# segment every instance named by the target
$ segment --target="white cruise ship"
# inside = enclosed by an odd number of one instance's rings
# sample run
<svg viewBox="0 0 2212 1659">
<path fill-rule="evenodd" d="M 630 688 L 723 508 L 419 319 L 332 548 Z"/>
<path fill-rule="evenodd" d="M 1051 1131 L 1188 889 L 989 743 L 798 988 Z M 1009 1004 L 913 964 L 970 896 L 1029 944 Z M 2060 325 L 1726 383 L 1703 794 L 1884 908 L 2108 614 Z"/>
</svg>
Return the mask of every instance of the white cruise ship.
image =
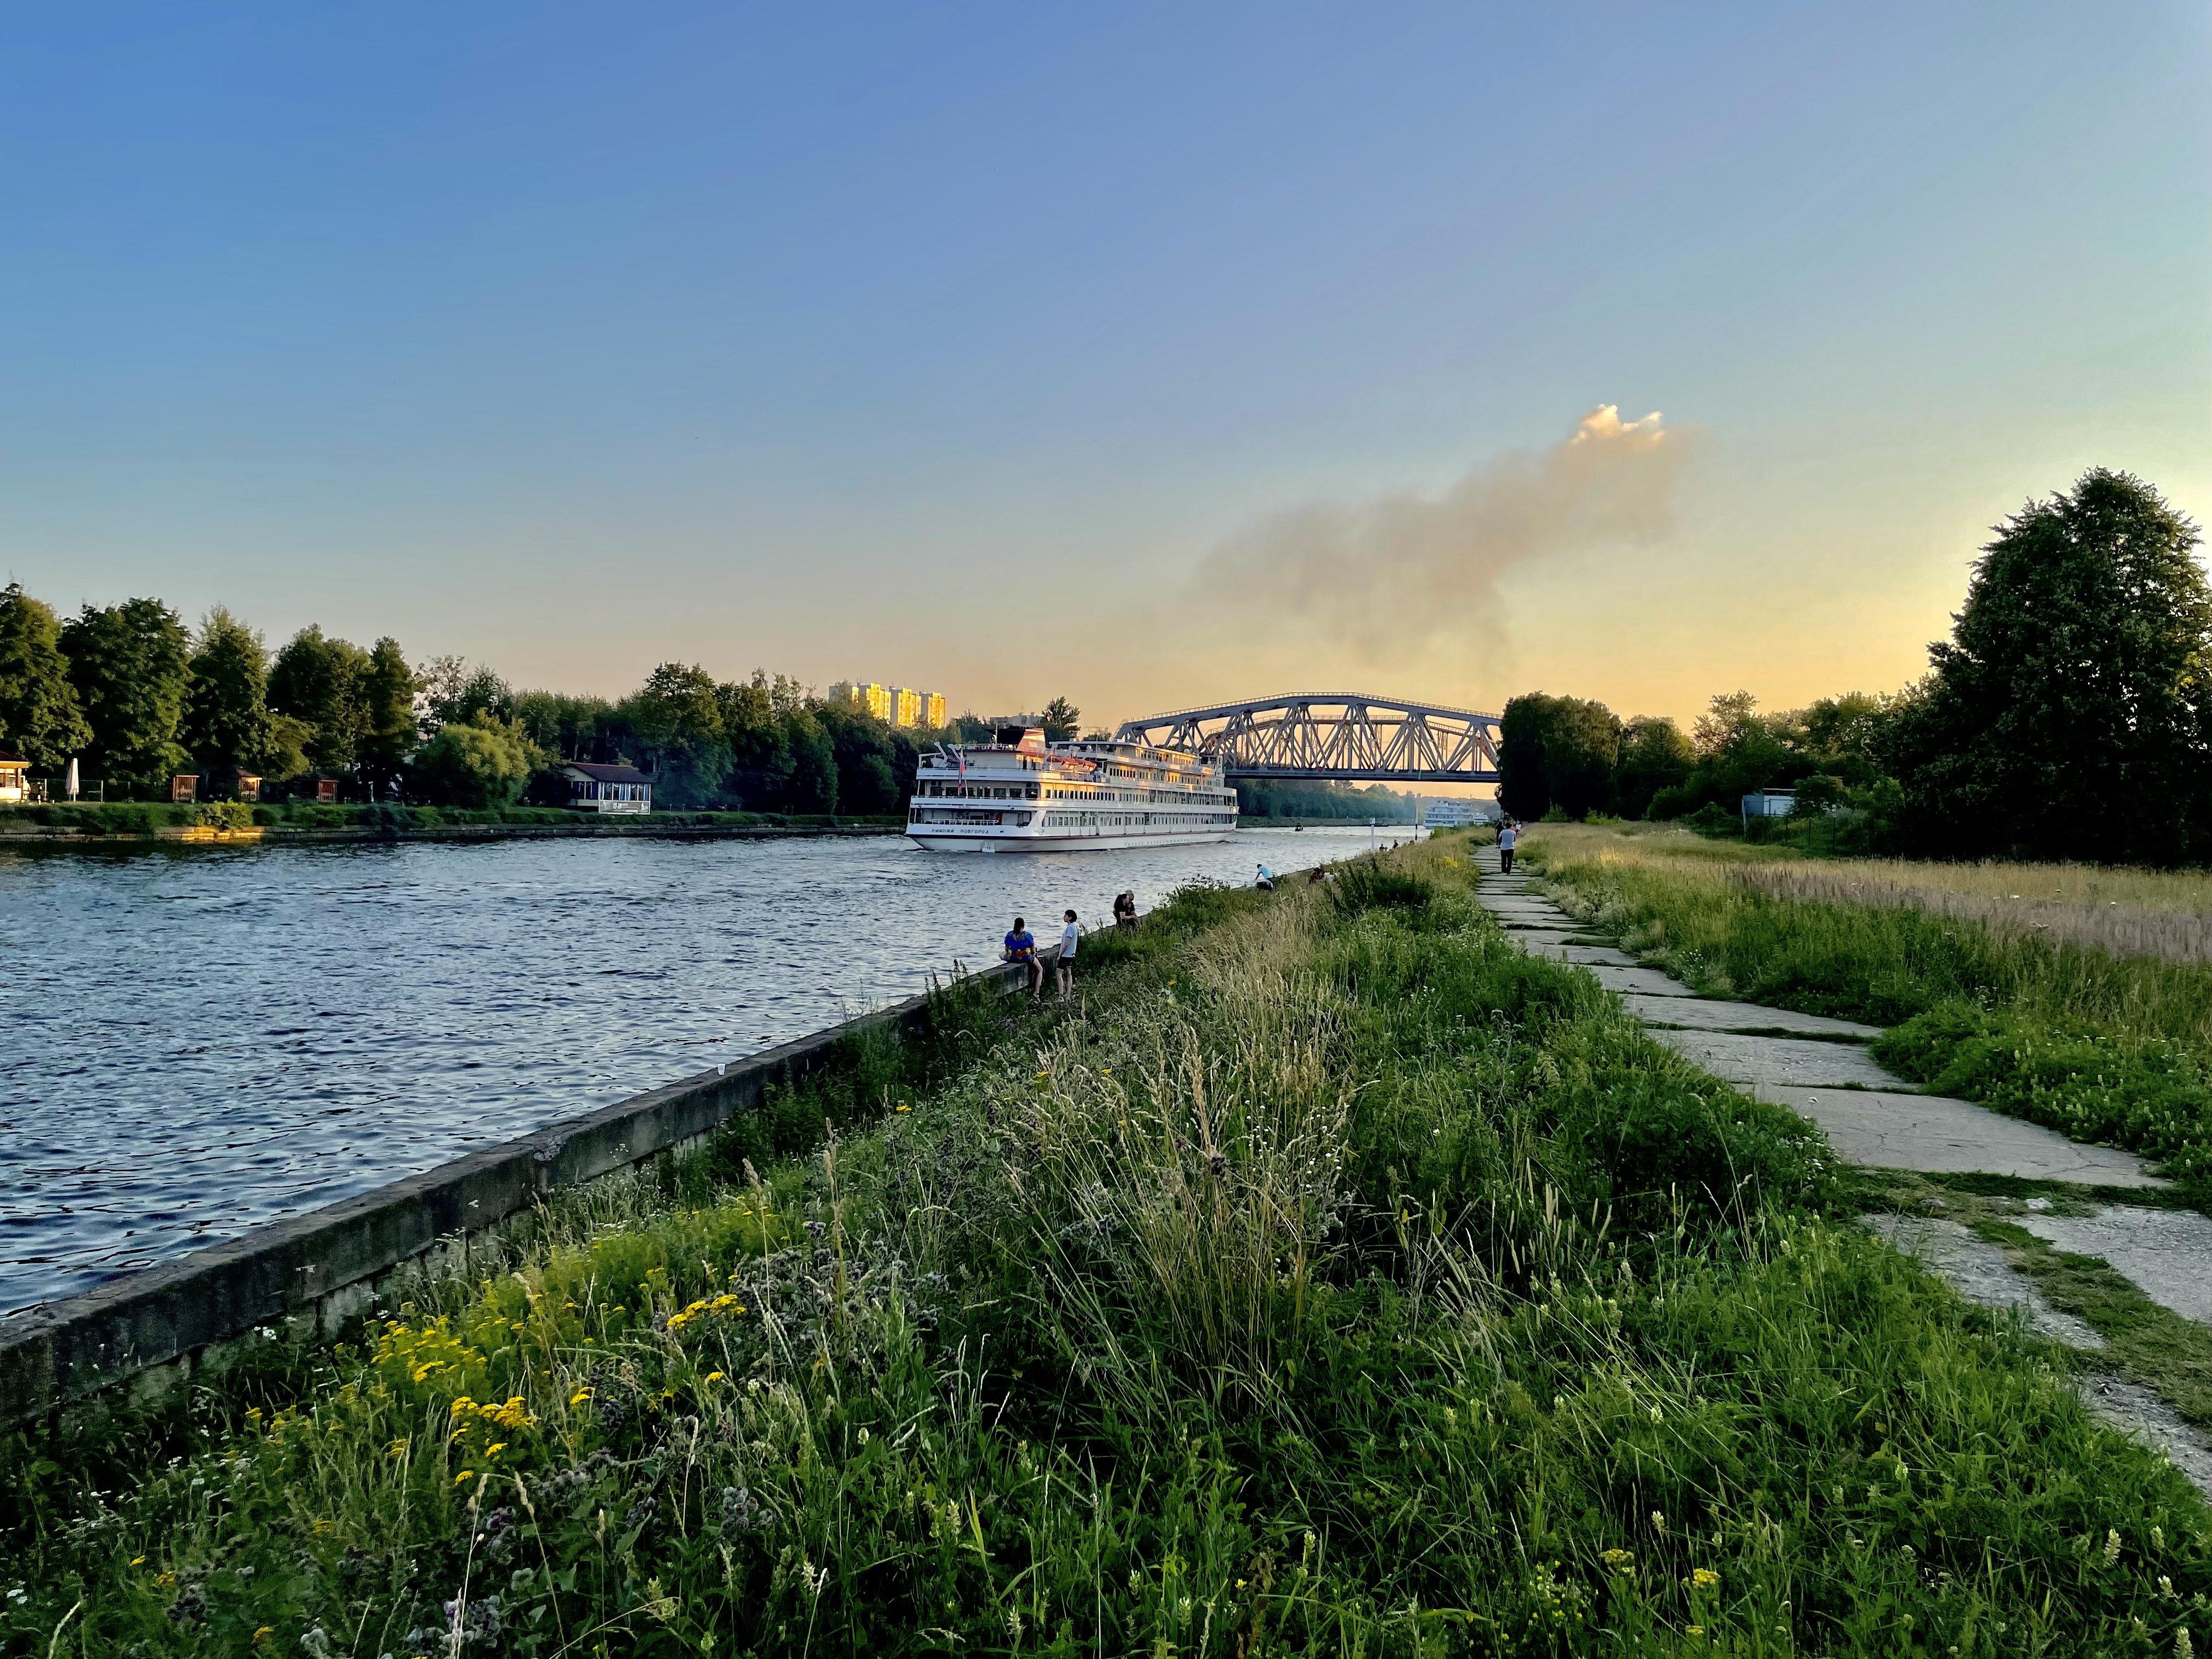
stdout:
<svg viewBox="0 0 2212 1659">
<path fill-rule="evenodd" d="M 1041 727 L 999 727 L 993 743 L 952 745 L 921 757 L 906 833 L 925 849 L 971 852 L 1104 850 L 1145 845 L 1194 843 L 1227 839 L 1237 826 L 1237 798 L 1218 763 L 1138 743 L 1099 739 L 1048 745 Z"/>
</svg>

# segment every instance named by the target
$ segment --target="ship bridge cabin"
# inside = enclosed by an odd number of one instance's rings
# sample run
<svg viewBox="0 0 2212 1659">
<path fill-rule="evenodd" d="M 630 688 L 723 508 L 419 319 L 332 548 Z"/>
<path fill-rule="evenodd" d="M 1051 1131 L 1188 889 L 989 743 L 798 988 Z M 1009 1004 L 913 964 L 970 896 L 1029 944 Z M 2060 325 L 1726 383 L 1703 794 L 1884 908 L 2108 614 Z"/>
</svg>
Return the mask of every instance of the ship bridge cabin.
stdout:
<svg viewBox="0 0 2212 1659">
<path fill-rule="evenodd" d="M 569 806 L 582 811 L 611 814 L 646 814 L 651 811 L 652 776 L 628 766 L 569 762 L 561 769 L 569 787 Z"/>
</svg>

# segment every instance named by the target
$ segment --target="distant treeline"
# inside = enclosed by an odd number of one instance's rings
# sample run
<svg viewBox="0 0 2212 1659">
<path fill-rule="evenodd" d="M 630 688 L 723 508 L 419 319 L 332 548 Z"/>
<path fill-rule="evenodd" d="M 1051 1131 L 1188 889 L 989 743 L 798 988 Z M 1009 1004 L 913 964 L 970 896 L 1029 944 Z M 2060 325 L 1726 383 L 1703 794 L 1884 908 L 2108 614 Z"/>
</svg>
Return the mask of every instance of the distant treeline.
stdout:
<svg viewBox="0 0 2212 1659">
<path fill-rule="evenodd" d="M 173 775 L 199 773 L 212 796 L 228 794 L 242 772 L 279 783 L 313 777 L 342 779 L 349 796 L 475 808 L 568 799 L 556 763 L 567 759 L 633 765 L 654 775 L 656 807 L 863 815 L 902 813 L 921 750 L 933 741 L 986 730 L 973 714 L 943 733 L 896 730 L 860 707 L 826 701 L 782 675 L 720 683 L 699 666 L 664 663 L 621 700 L 512 688 L 491 669 L 446 656 L 414 665 L 388 636 L 366 648 L 307 627 L 271 655 L 259 634 L 220 607 L 193 630 L 159 599 L 136 599 L 62 619 L 14 583 L 0 591 L 0 745 L 17 750 L 41 774 L 58 778 L 74 757 L 85 785 L 100 782 L 109 799 L 167 799 Z M 1056 697 L 1045 711 L 1055 738 L 1072 735 L 1079 711 Z"/>
<path fill-rule="evenodd" d="M 1899 693 L 1824 698 L 1802 709 L 1762 714 L 1747 691 L 1717 696 L 1688 735 L 1663 716 L 1620 720 L 1598 702 L 1536 693 L 1512 699 L 1503 712 L 1500 804 L 1515 817 L 1687 818 L 1717 827 L 1736 820 L 1742 796 L 1768 788 L 1795 788 L 1798 823 L 1818 822 L 1838 848 L 1935 856 L 2063 858 L 2168 865 L 2212 861 L 2212 591 L 2196 557 L 2198 530 L 2139 478 L 2100 469 L 2086 474 L 2071 491 L 2028 503 L 1983 548 L 1950 639 L 1930 647 L 1930 672 Z"/>
<path fill-rule="evenodd" d="M 1413 797 L 1401 794 L 1379 783 L 1363 787 L 1337 783 L 1277 784 L 1240 781 L 1236 784 L 1242 816 L 1291 820 L 1323 820 L 1400 823 L 1413 821 Z"/>
</svg>

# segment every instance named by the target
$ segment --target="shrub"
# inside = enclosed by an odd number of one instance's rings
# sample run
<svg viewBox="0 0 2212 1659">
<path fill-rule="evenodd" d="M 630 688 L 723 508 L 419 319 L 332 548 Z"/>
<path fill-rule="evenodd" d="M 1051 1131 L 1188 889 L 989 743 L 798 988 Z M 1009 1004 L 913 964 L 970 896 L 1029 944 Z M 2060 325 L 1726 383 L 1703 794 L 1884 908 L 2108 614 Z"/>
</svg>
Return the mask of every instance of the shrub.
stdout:
<svg viewBox="0 0 2212 1659">
<path fill-rule="evenodd" d="M 197 807 L 194 811 L 194 822 L 200 826 L 228 830 L 248 828 L 256 821 L 253 808 L 245 803 L 234 800 L 206 803 Z"/>
<path fill-rule="evenodd" d="M 442 726 L 415 759 L 412 779 L 416 793 L 441 806 L 514 806 L 532 775 L 544 761 L 544 754 L 515 726 L 486 714 Z"/>
<path fill-rule="evenodd" d="M 1427 905 L 1434 896 L 1434 887 L 1421 877 L 1373 858 L 1356 858 L 1338 867 L 1331 888 L 1332 902 L 1340 913 L 1349 915 L 1379 908 L 1417 908 Z"/>
</svg>

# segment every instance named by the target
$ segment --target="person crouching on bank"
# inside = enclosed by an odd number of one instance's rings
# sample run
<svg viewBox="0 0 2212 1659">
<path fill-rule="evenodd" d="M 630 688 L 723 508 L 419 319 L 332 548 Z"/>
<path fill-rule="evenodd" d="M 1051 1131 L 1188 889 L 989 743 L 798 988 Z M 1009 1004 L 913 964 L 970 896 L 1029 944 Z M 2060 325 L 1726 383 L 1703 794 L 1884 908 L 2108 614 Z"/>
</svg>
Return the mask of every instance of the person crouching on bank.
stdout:
<svg viewBox="0 0 2212 1659">
<path fill-rule="evenodd" d="M 1012 928 L 1004 938 L 1001 959 L 1024 966 L 1027 988 L 1033 998 L 1041 994 L 1042 981 L 1042 964 L 1034 938 L 1026 929 L 1024 919 L 1018 915 L 1013 920 Z"/>
</svg>

